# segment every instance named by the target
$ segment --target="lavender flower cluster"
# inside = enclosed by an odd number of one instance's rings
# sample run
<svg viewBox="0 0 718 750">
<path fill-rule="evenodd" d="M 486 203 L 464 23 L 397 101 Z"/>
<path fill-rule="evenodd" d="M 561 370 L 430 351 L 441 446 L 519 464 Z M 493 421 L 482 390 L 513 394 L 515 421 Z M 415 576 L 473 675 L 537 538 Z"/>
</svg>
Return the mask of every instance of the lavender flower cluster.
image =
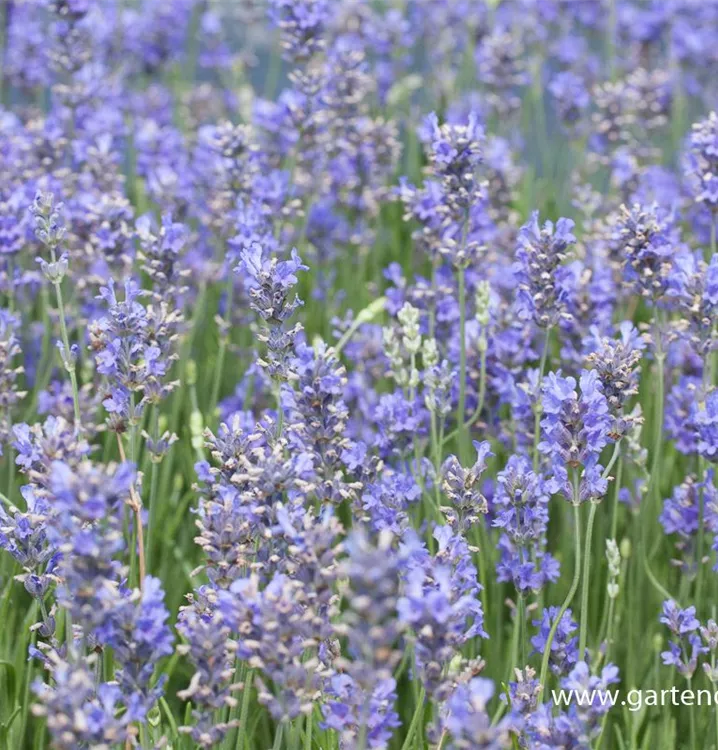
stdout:
<svg viewBox="0 0 718 750">
<path fill-rule="evenodd" d="M 615 747 L 718 748 L 718 707 L 626 714 L 615 707 L 615 690 L 685 685 L 718 693 L 718 239 L 718 2 L 714 0 L 246 0 L 229 4 L 195 0 L 11 0 L 0 7 L 0 698 L 0 747 L 62 750 L 180 748 L 326 750 L 598 750 Z"/>
</svg>

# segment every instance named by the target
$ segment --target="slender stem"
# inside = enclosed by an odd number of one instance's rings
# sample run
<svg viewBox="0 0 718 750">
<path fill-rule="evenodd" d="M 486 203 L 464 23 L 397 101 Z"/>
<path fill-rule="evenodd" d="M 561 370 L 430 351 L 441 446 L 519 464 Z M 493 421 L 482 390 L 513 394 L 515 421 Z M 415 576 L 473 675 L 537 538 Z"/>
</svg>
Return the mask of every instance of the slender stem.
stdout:
<svg viewBox="0 0 718 750">
<path fill-rule="evenodd" d="M 464 422 L 462 427 L 459 426 L 443 438 L 441 442 L 442 446 L 454 438 L 462 429 L 466 430 L 477 420 L 483 410 L 486 388 L 486 352 L 484 349 L 480 356 L 480 374 L 478 404 L 476 408 L 470 417 Z"/>
<path fill-rule="evenodd" d="M 417 704 L 403 744 L 402 745 L 402 750 L 408 750 L 411 746 L 414 736 L 423 718 L 424 712 L 425 689 L 422 687 L 421 691 L 418 697 Z"/>
<path fill-rule="evenodd" d="M 524 594 L 519 594 L 518 602 L 519 610 L 520 628 L 519 651 L 520 664 L 523 668 L 526 664 L 526 629 L 527 613 L 526 600 Z"/>
<path fill-rule="evenodd" d="M 697 557 L 697 562 L 696 603 L 699 610 L 703 601 L 704 565 L 705 536 L 706 514 L 705 506 L 706 500 L 704 488 L 702 486 L 699 491 L 699 507 L 698 530 Z M 699 457 L 698 465 L 699 467 L 699 481 L 702 485 L 705 475 L 705 458 Z"/>
<path fill-rule="evenodd" d="M 434 499 L 435 511 L 440 521 L 441 519 L 441 473 L 442 451 L 444 443 L 444 419 L 443 415 L 437 428 L 437 415 L 432 410 L 430 423 L 432 451 L 435 470 L 434 489 Z"/>
<path fill-rule="evenodd" d="M 697 746 L 696 739 L 696 729 L 695 712 L 691 706 L 689 709 L 689 725 L 690 737 L 691 749 L 695 750 Z M 692 694 L 692 677 L 687 677 L 688 691 Z"/>
<path fill-rule="evenodd" d="M 272 50 L 264 83 L 264 96 L 269 100 L 274 98 L 279 81 L 282 65 L 282 60 L 280 51 L 281 47 L 279 43 L 275 42 L 272 46 Z"/>
<path fill-rule="evenodd" d="M 10 313 L 14 312 L 15 306 L 15 279 L 13 255 L 9 255 L 7 262 L 7 273 L 9 285 L 7 296 L 7 306 Z M 0 15 L 0 22 L 2 19 Z"/>
<path fill-rule="evenodd" d="M 434 338 L 436 322 L 436 300 L 437 278 L 437 274 L 439 259 L 438 253 L 432 260 L 431 289 L 431 303 L 429 311 L 428 330 L 429 338 Z"/>
<path fill-rule="evenodd" d="M 525 618 L 525 600 L 523 594 L 519 592 L 517 596 L 516 612 L 513 633 L 511 654 L 509 667 L 508 671 L 509 679 L 513 676 L 513 668 L 524 665 L 524 649 L 523 634 Z"/>
<path fill-rule="evenodd" d="M 337 357 L 362 324 L 370 322 L 384 309 L 386 301 L 386 297 L 381 297 L 359 312 L 352 323 L 342 336 L 334 348 Z"/>
<path fill-rule="evenodd" d="M 232 269 L 228 269 L 228 273 L 226 305 L 227 331 L 223 333 L 220 340 L 214 380 L 212 389 L 209 414 L 212 415 L 218 403 L 220 387 L 221 385 L 225 358 L 229 340 L 229 326 L 231 326 L 231 320 L 234 291 L 234 278 Z"/>
<path fill-rule="evenodd" d="M 368 729 L 367 725 L 370 703 L 371 696 L 367 695 L 364 700 L 364 704 L 359 715 L 359 722 L 356 746 L 357 750 L 366 750 Z"/>
<path fill-rule="evenodd" d="M 583 568 L 583 577 L 581 595 L 581 607 L 579 641 L 579 660 L 585 660 L 585 653 L 587 637 L 588 605 L 591 562 L 591 550 L 592 534 L 598 502 L 591 502 L 591 506 L 588 519 L 587 525 L 585 546 L 583 559 L 584 563 Z"/>
<path fill-rule="evenodd" d="M 470 420 L 472 422 L 478 419 L 483 409 L 485 399 L 486 387 L 486 371 L 487 353 L 485 345 L 480 354 L 480 368 L 479 393 L 477 407 Z"/>
<path fill-rule="evenodd" d="M 135 524 L 137 536 L 137 544 L 132 547 L 131 553 L 133 556 L 138 554 L 139 560 L 139 586 L 141 590 L 146 573 L 145 551 L 144 544 L 144 533 L 141 515 L 142 504 L 133 482 L 130 486 L 130 507 L 135 516 Z M 121 435 L 117 432 L 117 440 L 121 461 L 126 463 L 126 457 L 122 440 Z"/>
<path fill-rule="evenodd" d="M 669 592 L 667 590 L 658 580 L 652 570 L 649 563 L 646 552 L 645 547 L 643 548 L 643 562 L 644 570 L 651 583 L 664 600 L 670 599 L 674 600 L 679 605 L 679 601 L 677 597 Z"/>
<path fill-rule="evenodd" d="M 660 325 L 656 335 L 656 369 L 657 381 L 654 433 L 653 459 L 651 467 L 651 475 L 649 480 L 655 503 L 660 502 L 660 485 L 658 480 L 662 449 L 664 397 L 664 366 L 665 354 L 662 347 L 661 333 L 662 333 Z"/>
<path fill-rule="evenodd" d="M 588 613 L 588 589 L 590 581 L 591 549 L 592 532 L 595 516 L 597 503 L 593 503 L 588 520 L 586 544 L 584 558 L 584 567 L 582 589 L 581 624 L 579 654 L 584 658 L 586 645 Z M 616 462 L 620 457 L 621 446 L 620 440 L 615 443 L 613 452 L 610 460 L 602 474 L 602 479 L 608 479 L 611 471 Z M 614 497 L 614 517 L 612 523 L 616 523 L 616 515 L 617 491 Z M 615 530 L 614 528 L 611 538 L 615 538 Z M 602 622 L 599 631 L 604 631 Z M 622 464 L 619 463 L 619 471 Z"/>
<path fill-rule="evenodd" d="M 150 488 L 149 509 L 146 556 L 148 569 L 151 569 L 151 565 L 153 549 L 153 535 L 156 525 L 158 509 L 157 504 L 157 495 L 159 475 L 159 462 L 152 457 Z M 152 439 L 156 442 L 159 438 L 159 405 L 155 404 L 153 408 L 153 420 Z"/>
<path fill-rule="evenodd" d="M 649 481 L 649 493 L 641 508 L 642 514 L 646 513 L 650 504 L 649 499 L 651 498 L 654 506 L 660 502 L 660 484 L 658 480 L 662 445 L 664 397 L 664 365 L 665 355 L 663 351 L 661 338 L 662 328 L 659 323 L 655 336 L 657 380 L 653 456 Z M 648 559 L 646 538 L 648 519 L 644 516 L 642 520 L 642 528 L 640 534 L 643 567 L 650 582 L 664 599 L 675 599 L 658 580 L 652 570 Z"/>
<path fill-rule="evenodd" d="M 281 384 L 278 384 L 276 391 L 277 417 L 277 440 L 281 437 L 283 431 L 284 419 L 284 414 L 282 405 L 281 400 Z"/>
<path fill-rule="evenodd" d="M 308 714 L 306 718 L 306 725 L 304 741 L 304 750 L 311 750 L 312 746 L 313 720 L 313 712 Z"/>
<path fill-rule="evenodd" d="M 541 668 L 540 677 L 540 684 L 544 692 L 544 698 L 546 694 L 546 682 L 549 662 L 551 651 L 551 647 L 560 622 L 574 597 L 579 584 L 580 573 L 581 540 L 580 519 L 578 497 L 578 488 L 575 486 L 574 493 L 575 499 L 573 503 L 574 517 L 575 557 L 574 574 L 570 589 L 565 600 L 550 629 L 544 651 Z M 574 479 L 574 485 L 578 485 L 577 479 Z"/>
<path fill-rule="evenodd" d="M 430 412 L 430 440 L 432 456 L 437 479 L 434 484 L 438 502 L 439 496 L 439 482 L 438 480 L 441 463 L 441 448 L 438 437 L 437 418 L 436 412 L 433 408 Z"/>
<path fill-rule="evenodd" d="M 516 667 L 518 662 L 518 656 L 520 632 L 520 614 L 517 603 L 515 614 L 510 657 L 509 656 L 510 662 L 508 668 L 509 679 L 512 676 L 514 667 Z"/>
<path fill-rule="evenodd" d="M 465 268 L 461 267 L 458 272 L 459 322 L 460 351 L 459 372 L 459 390 L 458 403 L 456 417 L 457 428 L 460 432 L 459 437 L 460 443 L 463 445 L 466 428 L 464 423 L 465 415 L 466 387 L 466 342 L 465 338 L 466 318 L 466 299 Z"/>
<path fill-rule="evenodd" d="M 15 458 L 13 446 L 10 446 L 7 451 L 7 497 L 12 497 L 14 493 L 15 477 Z"/>
<path fill-rule="evenodd" d="M 479 547 L 478 553 L 480 558 L 479 576 L 481 587 L 480 596 L 483 612 L 489 613 L 488 596 L 488 572 L 491 568 L 490 561 L 490 546 L 486 528 L 482 520 L 478 523 Z"/>
<path fill-rule="evenodd" d="M 74 651 L 74 631 L 72 615 L 71 611 L 68 609 L 65 613 L 65 631 L 66 629 L 65 637 L 68 653 L 72 654 Z"/>
<path fill-rule="evenodd" d="M 140 723 L 138 729 L 139 727 L 140 741 L 140 746 L 145 750 L 151 750 L 152 746 L 150 744 L 150 738 L 148 735 L 148 729 L 145 725 Z"/>
<path fill-rule="evenodd" d="M 543 91 L 542 60 L 537 58 L 534 66 L 532 66 L 532 76 L 531 97 L 534 106 L 532 111 L 533 119 L 534 135 L 537 144 L 536 153 L 541 176 L 545 176 L 547 169 L 548 150 L 545 105 Z"/>
<path fill-rule="evenodd" d="M 159 700 L 159 704 L 169 724 L 173 734 L 172 739 L 173 743 L 179 735 L 179 730 L 174 716 L 165 698 L 161 697 Z"/>
<path fill-rule="evenodd" d="M 67 329 L 65 311 L 63 297 L 62 293 L 61 282 L 57 281 L 52 283 L 55 289 L 61 332 L 62 341 L 64 350 L 63 363 L 70 376 L 73 398 L 73 406 L 75 427 L 79 428 L 81 421 L 78 384 L 77 380 L 75 363 L 72 357 Z M 52 262 L 56 262 L 55 254 L 52 250 Z"/>
<path fill-rule="evenodd" d="M 535 406 L 534 432 L 533 453 L 533 468 L 535 472 L 538 469 L 539 457 L 538 447 L 540 439 L 540 422 L 542 414 L 541 393 L 541 389 L 546 367 L 548 353 L 550 346 L 550 339 L 552 327 L 548 326 L 546 331 L 543 349 L 541 357 L 539 371 L 537 400 Z"/>
<path fill-rule="evenodd" d="M 616 478 L 614 484 L 614 493 L 612 514 L 611 527 L 611 538 L 615 540 L 617 532 L 618 512 L 619 495 L 622 481 L 623 461 L 623 456 L 620 455 L 617 469 Z"/>
<path fill-rule="evenodd" d="M 613 630 L 615 610 L 615 598 L 610 599 L 608 614 L 608 623 L 606 637 L 606 662 L 609 663 L 613 637 Z"/>
<path fill-rule="evenodd" d="M 616 65 L 615 66 L 616 49 L 616 31 L 617 25 L 616 0 L 609 0 L 609 19 L 606 36 L 607 40 L 607 52 L 610 80 L 614 80 Z"/>
<path fill-rule="evenodd" d="M 280 750 L 282 746 L 282 739 L 284 727 L 284 724 L 279 724 L 275 732 L 274 742 L 273 745 L 273 750 Z"/>
<path fill-rule="evenodd" d="M 249 707 L 254 675 L 254 671 L 253 669 L 248 672 L 243 690 L 241 711 L 239 721 L 239 730 L 238 747 L 242 747 L 247 736 L 247 723 Z"/>
<path fill-rule="evenodd" d="M 42 355 L 37 367 L 35 384 L 30 401 L 25 413 L 24 420 L 29 422 L 36 409 L 39 392 L 45 389 L 50 380 L 52 371 L 53 353 L 50 344 L 52 332 L 49 315 L 50 303 L 47 285 L 43 284 L 40 289 L 40 305 L 43 328 L 42 345 Z"/>
<path fill-rule="evenodd" d="M 25 677 L 23 691 L 22 703 L 21 722 L 19 736 L 23 739 L 26 734 L 28 715 L 28 709 L 31 703 L 30 692 L 30 687 L 32 683 L 35 670 L 34 659 L 28 660 Z M 35 647 L 37 640 L 37 634 L 32 631 L 30 643 Z M 9 743 L 6 747 L 10 747 Z"/>
<path fill-rule="evenodd" d="M 129 433 L 130 439 L 130 461 L 138 468 L 139 468 L 137 460 L 137 433 L 136 402 L 135 393 L 133 390 L 130 394 L 130 417 L 129 421 L 130 429 Z"/>
<path fill-rule="evenodd" d="M 608 464 L 604 470 L 602 474 L 602 479 L 608 479 L 609 475 L 620 455 L 620 441 L 617 441 L 614 446 L 614 449 Z"/>
</svg>

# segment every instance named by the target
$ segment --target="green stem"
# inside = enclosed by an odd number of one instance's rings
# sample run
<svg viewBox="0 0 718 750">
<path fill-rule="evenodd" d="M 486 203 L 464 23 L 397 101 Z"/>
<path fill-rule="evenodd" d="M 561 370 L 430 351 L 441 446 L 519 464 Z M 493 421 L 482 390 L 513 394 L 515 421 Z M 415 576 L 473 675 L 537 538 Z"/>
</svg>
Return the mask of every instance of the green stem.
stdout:
<svg viewBox="0 0 718 750">
<path fill-rule="evenodd" d="M 12 497 L 14 493 L 15 477 L 15 462 L 14 449 L 10 446 L 7 452 L 7 498 Z"/>
<path fill-rule="evenodd" d="M 425 689 L 422 687 L 421 691 L 418 697 L 417 704 L 401 750 L 409 750 L 412 744 L 413 738 L 423 718 L 424 712 Z"/>
<path fill-rule="evenodd" d="M 40 301 L 41 319 L 43 324 L 42 355 L 37 370 L 35 385 L 24 416 L 24 421 L 29 422 L 36 411 L 38 393 L 46 388 L 50 380 L 52 372 L 53 354 L 51 343 L 52 330 L 49 313 L 50 306 L 49 295 L 47 286 L 43 284 L 40 289 Z"/>
<path fill-rule="evenodd" d="M 282 67 L 281 46 L 279 43 L 275 43 L 272 48 L 269 64 L 264 84 L 264 97 L 270 100 L 274 98 L 278 85 Z"/>
<path fill-rule="evenodd" d="M 433 339 L 435 334 L 436 314 L 436 297 L 438 264 L 440 256 L 436 255 L 432 261 L 431 288 L 431 297 L 432 303 L 429 310 L 429 322 L 428 326 L 429 330 L 429 338 Z"/>
<path fill-rule="evenodd" d="M 151 750 L 150 740 L 147 728 L 144 724 L 139 724 L 140 741 L 140 745 L 143 750 Z"/>
<path fill-rule="evenodd" d="M 20 738 L 24 739 L 26 734 L 29 708 L 31 704 L 30 692 L 30 688 L 33 681 L 34 671 L 34 660 L 30 659 L 27 664 L 23 691 L 20 728 Z M 34 631 L 31 636 L 31 642 L 34 647 L 36 644 L 36 634 Z"/>
<path fill-rule="evenodd" d="M 276 728 L 273 746 L 273 750 L 280 750 L 282 746 L 282 738 L 283 734 L 284 726 L 283 724 L 278 724 L 280 725 Z"/>
<path fill-rule="evenodd" d="M 609 660 L 613 637 L 613 632 L 615 609 L 615 599 L 612 598 L 609 603 L 608 618 L 608 623 L 606 637 L 606 663 L 609 663 L 610 659 Z"/>
<path fill-rule="evenodd" d="M 699 508 L 698 531 L 697 558 L 697 563 L 696 602 L 699 612 L 703 601 L 704 565 L 705 533 L 705 506 L 706 500 L 704 488 L 701 487 L 699 493 Z M 705 475 L 705 459 L 699 456 L 699 482 L 703 483 L 703 479 Z"/>
<path fill-rule="evenodd" d="M 251 693 L 253 684 L 254 672 L 253 669 L 248 672 L 245 682 L 245 685 L 243 690 L 241 711 L 239 721 L 239 729 L 238 748 L 243 747 L 244 742 L 247 738 L 247 723 Z"/>
<path fill-rule="evenodd" d="M 369 697 L 365 698 L 364 704 L 359 715 L 359 722 L 357 738 L 357 745 L 356 743 L 357 750 L 366 750 L 368 728 L 367 723 L 369 707 Z"/>
<path fill-rule="evenodd" d="M 525 598 L 523 594 L 519 594 L 518 602 L 519 610 L 520 629 L 519 648 L 519 655 L 521 668 L 526 665 L 526 615 L 527 611 Z"/>
<path fill-rule="evenodd" d="M 660 502 L 660 485 L 658 480 L 662 449 L 664 397 L 664 365 L 665 355 L 662 348 L 661 333 L 660 325 L 656 335 L 656 366 L 657 382 L 654 433 L 653 459 L 651 467 L 650 486 L 655 503 Z"/>
<path fill-rule="evenodd" d="M 517 602 L 515 618 L 513 632 L 510 659 L 508 670 L 509 680 L 513 675 L 513 669 L 519 665 L 519 653 L 522 627 L 523 609 L 523 596 L 519 594 Z M 521 663 L 523 666 L 523 659 Z"/>
<path fill-rule="evenodd" d="M 234 278 L 232 269 L 228 269 L 229 277 L 227 283 L 227 298 L 226 307 L 227 331 L 222 335 L 220 340 L 214 380 L 211 395 L 209 414 L 210 418 L 213 415 L 219 399 L 219 395 L 222 379 L 225 358 L 229 340 L 234 292 Z"/>
<path fill-rule="evenodd" d="M 696 728 L 695 713 L 692 706 L 689 709 L 689 725 L 690 737 L 691 749 L 694 750 L 697 748 L 696 737 Z M 688 677 L 687 679 L 688 689 L 689 692 L 692 693 L 692 678 Z"/>
<path fill-rule="evenodd" d="M 55 290 L 61 330 L 61 334 L 64 351 L 63 363 L 70 376 L 73 398 L 73 404 L 75 427 L 79 428 L 81 421 L 78 384 L 77 380 L 75 363 L 72 358 L 67 328 L 64 304 L 61 283 L 58 281 L 53 283 Z M 52 250 L 52 262 L 56 262 L 55 254 Z"/>
<path fill-rule="evenodd" d="M 133 523 L 130 541 L 130 566 L 129 577 L 130 585 L 133 587 L 138 580 L 136 546 L 137 548 L 137 529 L 136 518 L 133 518 Z"/>
<path fill-rule="evenodd" d="M 579 660 L 585 660 L 585 653 L 587 637 L 588 605 L 591 562 L 591 549 L 592 535 L 596 512 L 598 506 L 598 502 L 591 502 L 591 506 L 588 519 L 587 525 L 585 546 L 583 559 L 584 563 L 581 596 L 581 607 L 579 639 Z"/>
<path fill-rule="evenodd" d="M 570 589 L 559 612 L 554 621 L 549 632 L 543 656 L 540 675 L 540 684 L 544 692 L 544 700 L 546 693 L 546 681 L 552 644 L 561 619 L 570 605 L 574 597 L 578 587 L 580 578 L 580 567 L 581 545 L 580 516 L 579 512 L 577 479 L 575 477 L 574 482 L 574 495 L 575 499 L 573 503 L 574 517 L 575 552 L 575 562 L 573 578 Z"/>
<path fill-rule="evenodd" d="M 458 296 L 460 317 L 459 322 L 460 351 L 459 372 L 459 393 L 456 420 L 460 443 L 463 447 L 466 432 L 466 428 L 464 423 L 465 415 L 466 385 L 466 342 L 465 338 L 466 316 L 466 298 L 465 269 L 461 267 L 458 273 Z"/>
<path fill-rule="evenodd" d="M 617 441 L 614 446 L 614 450 L 608 464 L 602 473 L 602 479 L 608 479 L 609 475 L 620 455 L 620 441 Z"/>
<path fill-rule="evenodd" d="M 304 740 L 304 750 L 311 750 L 312 746 L 313 720 L 313 712 L 308 714 L 306 718 L 306 726 Z"/>
<path fill-rule="evenodd" d="M 7 306 L 10 313 L 14 312 L 15 306 L 15 290 L 14 267 L 13 256 L 9 254 L 7 262 L 7 273 L 9 285 L 7 296 L 8 301 Z M 0 21 L 2 20 L 1 13 L 0 15 Z"/>
<path fill-rule="evenodd" d="M 484 339 L 484 346 L 480 355 L 480 369 L 479 390 L 478 401 L 476 409 L 469 422 L 472 422 L 479 418 L 483 409 L 485 399 L 486 387 L 486 365 L 487 357 L 486 344 Z"/>
<path fill-rule="evenodd" d="M 549 151 L 547 143 L 548 136 L 546 122 L 546 115 L 544 97 L 544 87 L 542 73 L 542 60 L 537 58 L 533 71 L 531 93 L 534 107 L 533 116 L 534 135 L 537 145 L 536 151 L 542 179 L 546 177 L 546 163 Z"/>
<path fill-rule="evenodd" d="M 71 611 L 66 609 L 65 614 L 65 637 L 67 648 L 68 653 L 72 654 L 74 651 L 74 644 L 73 621 Z"/>
<path fill-rule="evenodd" d="M 472 424 L 476 421 L 482 412 L 485 399 L 486 385 L 486 350 L 481 352 L 480 361 L 480 370 L 479 393 L 477 407 L 470 417 L 464 422 L 462 427 L 457 427 L 442 439 L 441 444 L 442 446 L 454 438 L 459 433 L 461 429 L 469 429 Z"/>
<path fill-rule="evenodd" d="M 611 538 L 615 540 L 617 532 L 618 506 L 619 502 L 619 495 L 622 481 L 623 463 L 623 457 L 620 455 L 614 486 L 614 494 L 611 525 Z"/>
<path fill-rule="evenodd" d="M 147 532 L 146 550 L 147 570 L 151 571 L 153 548 L 153 532 L 156 527 L 158 510 L 157 505 L 157 494 L 159 475 L 159 462 L 152 457 L 150 488 L 150 502 Z M 153 408 L 153 430 L 152 439 L 156 442 L 159 438 L 159 405 L 155 404 Z"/>
<path fill-rule="evenodd" d="M 278 384 L 276 392 L 277 418 L 277 440 L 281 437 L 283 431 L 284 419 L 284 414 L 281 402 L 281 384 Z"/>
<path fill-rule="evenodd" d="M 136 405 L 136 400 L 134 390 L 130 395 L 130 461 L 134 464 L 136 468 L 139 468 L 137 464 L 137 426 L 135 417 Z"/>
<path fill-rule="evenodd" d="M 540 439 L 540 422 L 542 413 L 541 394 L 541 389 L 546 367 L 548 353 L 550 345 L 550 338 L 552 327 L 548 326 L 546 331 L 543 349 L 540 362 L 539 372 L 537 400 L 535 406 L 534 432 L 533 451 L 533 467 L 534 471 L 538 471 L 539 457 L 538 447 Z"/>
<path fill-rule="evenodd" d="M 598 502 L 592 501 L 588 521 L 585 548 L 583 560 L 584 564 L 581 601 L 580 633 L 579 640 L 579 658 L 584 659 L 587 641 L 588 623 L 588 600 L 590 579 L 592 534 Z M 611 459 L 602 474 L 602 479 L 607 479 L 621 452 L 620 440 L 615 443 Z"/>
<path fill-rule="evenodd" d="M 675 599 L 658 580 L 651 568 L 647 551 L 646 534 L 650 519 L 645 516 L 651 504 L 655 507 L 660 501 L 660 484 L 658 480 L 662 449 L 664 396 L 664 363 L 665 355 L 662 348 L 662 327 L 659 323 L 658 329 L 655 334 L 657 382 L 654 433 L 653 458 L 649 480 L 649 492 L 646 499 L 641 507 L 642 515 L 642 528 L 640 533 L 642 561 L 645 572 L 650 582 L 664 599 Z"/>
<path fill-rule="evenodd" d="M 352 323 L 342 336 L 334 348 L 337 357 L 362 324 L 372 321 L 379 313 L 383 311 L 386 301 L 386 297 L 381 297 L 359 312 Z"/>
<path fill-rule="evenodd" d="M 616 65 L 615 66 L 616 48 L 616 35 L 617 23 L 616 0 L 609 0 L 609 10 L 607 31 L 606 35 L 608 64 L 610 77 L 610 80 L 614 80 Z"/>
<path fill-rule="evenodd" d="M 179 736 L 179 730 L 174 716 L 165 698 L 162 696 L 159 700 L 159 704 L 163 712 L 166 717 L 172 731 L 172 741 L 174 742 Z"/>
</svg>

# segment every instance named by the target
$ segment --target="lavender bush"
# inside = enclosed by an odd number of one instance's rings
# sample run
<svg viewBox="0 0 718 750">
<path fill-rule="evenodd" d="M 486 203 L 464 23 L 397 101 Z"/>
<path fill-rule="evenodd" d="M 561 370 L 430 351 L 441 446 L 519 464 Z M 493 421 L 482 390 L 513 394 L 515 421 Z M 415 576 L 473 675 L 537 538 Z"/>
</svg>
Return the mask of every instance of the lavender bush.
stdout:
<svg viewBox="0 0 718 750">
<path fill-rule="evenodd" d="M 716 702 L 631 705 L 607 697 L 562 704 L 556 690 L 718 692 L 718 252 L 718 2 L 714 0 L 253 0 L 5 0 L 0 12 L 0 748 L 234 750 L 635 750 L 718 749 Z"/>
</svg>

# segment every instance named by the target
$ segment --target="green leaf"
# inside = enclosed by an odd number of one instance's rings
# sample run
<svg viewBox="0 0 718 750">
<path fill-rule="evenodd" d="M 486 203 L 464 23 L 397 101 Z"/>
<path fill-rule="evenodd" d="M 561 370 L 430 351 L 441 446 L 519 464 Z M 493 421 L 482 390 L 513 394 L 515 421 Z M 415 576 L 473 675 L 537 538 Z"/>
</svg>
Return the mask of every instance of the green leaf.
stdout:
<svg viewBox="0 0 718 750">
<path fill-rule="evenodd" d="M 15 719 L 20 713 L 21 709 L 20 705 L 17 705 L 6 721 L 0 725 L 0 747 L 4 748 L 8 747 L 8 742 L 7 742 L 10 729 Z"/>
<path fill-rule="evenodd" d="M 3 671 L 5 676 L 6 693 L 8 697 L 8 705 L 14 705 L 17 695 L 17 675 L 15 667 L 12 663 L 2 660 L 0 660 L 0 667 Z"/>
</svg>

